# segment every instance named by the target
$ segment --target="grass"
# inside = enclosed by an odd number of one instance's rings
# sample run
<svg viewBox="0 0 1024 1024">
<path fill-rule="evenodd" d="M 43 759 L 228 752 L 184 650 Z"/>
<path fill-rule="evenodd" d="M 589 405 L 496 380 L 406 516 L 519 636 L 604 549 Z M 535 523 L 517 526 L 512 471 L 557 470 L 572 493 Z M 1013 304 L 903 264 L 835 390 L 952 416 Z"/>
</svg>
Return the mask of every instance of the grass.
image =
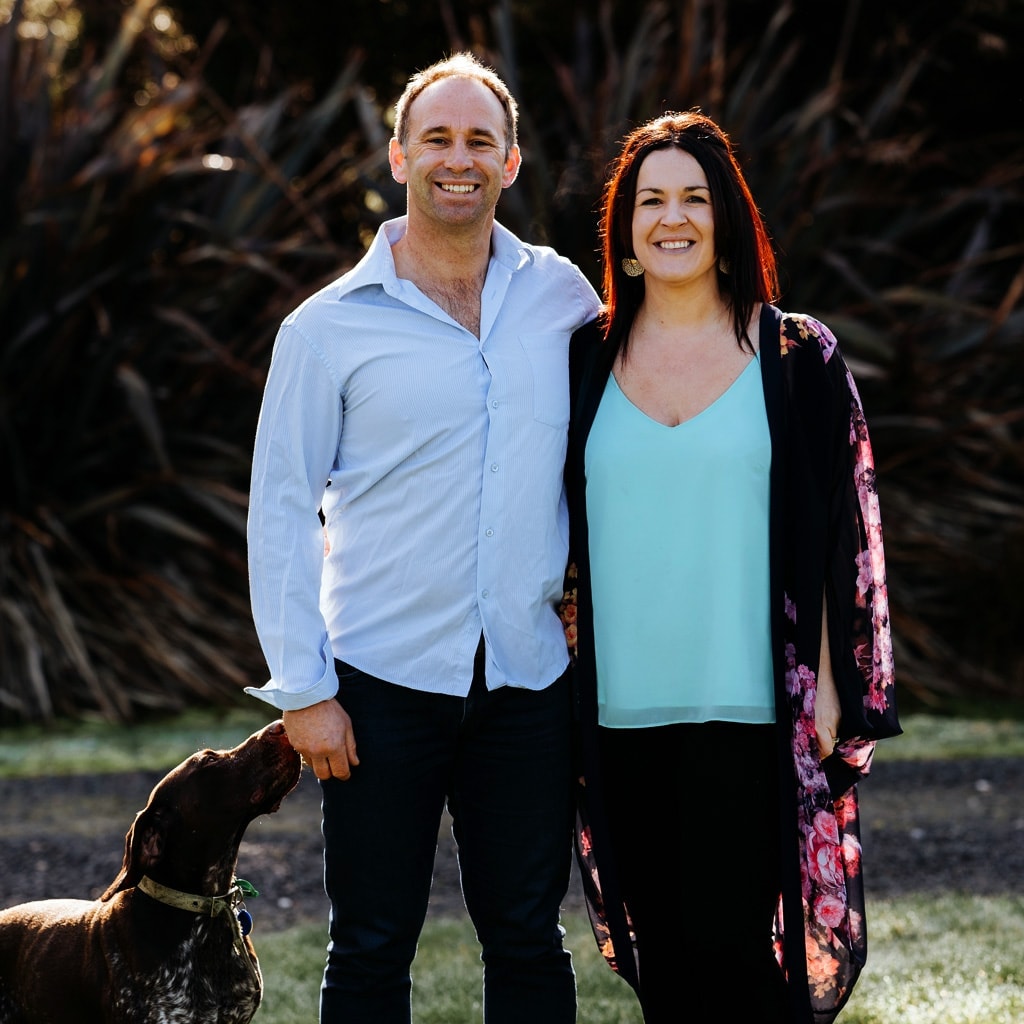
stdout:
<svg viewBox="0 0 1024 1024">
<path fill-rule="evenodd" d="M 869 907 L 869 961 L 849 1004 L 838 1020 L 844 1024 L 1016 1024 L 1024 1019 L 1024 971 L 1019 954 L 1024 945 L 1024 898 L 997 898 L 950 894 L 942 897 L 920 896 L 872 902 Z M 472 926 L 464 919 L 428 918 L 414 968 L 413 1004 L 415 1024 L 468 1024 L 481 1019 L 481 971 Z M 315 1020 L 319 981 L 323 963 L 323 926 L 307 926 L 257 938 L 266 987 L 264 1003 L 256 1018 L 257 1024 L 306 1024 Z M 629 988 L 609 971 L 597 953 L 584 915 L 574 914 L 565 919 L 566 941 L 575 958 L 580 1024 L 641 1024 L 639 1009 Z"/>
<path fill-rule="evenodd" d="M 0 778 L 170 768 L 196 749 L 231 747 L 271 720 L 275 712 L 251 701 L 230 710 L 198 710 L 167 718 L 158 718 L 130 727 L 98 721 L 0 728 Z M 967 714 L 947 717 L 919 713 L 900 716 L 906 733 L 896 740 L 879 744 L 877 758 L 887 760 L 918 760 L 992 756 L 1024 756 L 1024 720 L 1019 714 L 980 719 Z"/>
<path fill-rule="evenodd" d="M 1024 719 L 1013 717 L 978 718 L 970 716 L 938 716 L 918 713 L 900 716 L 904 734 L 894 740 L 879 743 L 876 749 L 876 758 L 886 761 L 898 761 L 940 759 L 944 760 L 973 757 L 1024 756 Z"/>
<path fill-rule="evenodd" d="M 167 718 L 158 718 L 130 727 L 99 721 L 87 721 L 46 726 L 29 725 L 0 729 L 0 778 L 143 770 L 162 770 L 171 768 L 196 750 L 208 747 L 219 749 L 233 746 L 275 717 L 274 709 L 261 707 L 255 700 L 235 709 L 215 711 L 198 710 Z"/>
<path fill-rule="evenodd" d="M 428 916 L 414 967 L 413 1008 L 415 1024 L 461 1024 L 482 1020 L 482 977 L 478 946 L 469 919 Z M 300 927 L 255 938 L 265 983 L 264 1002 L 255 1019 L 257 1024 L 306 1024 L 317 1019 L 318 990 L 323 966 L 324 925 Z M 581 1024 L 640 1024 L 641 1017 L 631 990 L 606 967 L 597 952 L 584 914 L 573 914 L 564 921 L 567 947 L 572 950 L 577 974 L 579 1009 L 578 1018 Z"/>
<path fill-rule="evenodd" d="M 1019 1024 L 1024 1018 L 1024 899 L 949 895 L 938 898 L 922 895 L 869 904 L 869 963 L 847 1013 L 839 1019 L 845 1024 Z"/>
<path fill-rule="evenodd" d="M 919 896 L 869 902 L 869 963 L 839 1024 L 1014 1024 L 1024 1019 L 1024 973 L 1019 952 L 1024 946 L 1024 899 L 947 894 L 941 897 Z M 0 777 L 168 768 L 198 748 L 232 746 L 271 719 L 271 711 L 253 702 L 229 711 L 197 711 L 128 728 L 95 722 L 0 730 Z M 469 920 L 428 916 L 415 966 L 413 1002 L 416 1024 L 468 1024 L 481 1019 L 481 975 L 477 945 Z M 266 982 L 266 996 L 256 1024 L 308 1024 L 316 1019 L 319 981 L 323 965 L 324 923 L 255 936 Z M 1018 716 L 975 718 L 967 712 L 954 718 L 916 713 L 902 716 L 906 735 L 878 747 L 878 758 L 889 760 L 1024 755 L 1024 721 Z M 581 1024 L 640 1024 L 639 1010 L 629 988 L 609 971 L 597 953 L 585 915 L 575 914 L 563 921 L 576 966 Z"/>
</svg>

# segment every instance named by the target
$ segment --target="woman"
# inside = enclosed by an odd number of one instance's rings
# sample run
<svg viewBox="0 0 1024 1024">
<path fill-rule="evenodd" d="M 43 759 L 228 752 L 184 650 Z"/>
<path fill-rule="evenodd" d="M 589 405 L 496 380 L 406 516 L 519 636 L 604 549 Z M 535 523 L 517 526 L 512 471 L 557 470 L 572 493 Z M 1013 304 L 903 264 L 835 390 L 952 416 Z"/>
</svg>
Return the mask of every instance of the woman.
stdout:
<svg viewBox="0 0 1024 1024">
<path fill-rule="evenodd" d="M 571 345 L 572 413 L 568 469 L 574 571 L 567 596 L 570 641 L 575 641 L 583 766 L 577 844 L 596 936 L 607 959 L 637 990 L 646 1022 L 831 1022 L 848 997 L 866 953 L 855 784 L 869 767 L 875 739 L 898 734 L 882 547 L 870 446 L 857 391 L 828 328 L 806 315 L 784 314 L 770 304 L 778 282 L 768 235 L 724 132 L 706 116 L 693 112 L 661 116 L 627 135 L 605 190 L 602 217 L 604 311 L 600 319 L 577 332 Z"/>
</svg>

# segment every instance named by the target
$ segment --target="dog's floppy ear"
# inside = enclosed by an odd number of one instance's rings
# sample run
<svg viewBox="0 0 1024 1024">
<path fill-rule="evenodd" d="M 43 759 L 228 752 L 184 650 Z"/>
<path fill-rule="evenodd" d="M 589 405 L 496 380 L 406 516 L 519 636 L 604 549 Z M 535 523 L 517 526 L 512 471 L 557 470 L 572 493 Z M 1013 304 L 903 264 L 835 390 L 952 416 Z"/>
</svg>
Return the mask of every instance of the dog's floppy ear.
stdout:
<svg viewBox="0 0 1024 1024">
<path fill-rule="evenodd" d="M 147 807 L 137 815 L 126 836 L 124 858 L 121 871 L 101 897 L 101 901 L 107 901 L 118 892 L 134 887 L 145 873 L 159 862 L 163 854 L 172 812 L 166 808 Z"/>
</svg>

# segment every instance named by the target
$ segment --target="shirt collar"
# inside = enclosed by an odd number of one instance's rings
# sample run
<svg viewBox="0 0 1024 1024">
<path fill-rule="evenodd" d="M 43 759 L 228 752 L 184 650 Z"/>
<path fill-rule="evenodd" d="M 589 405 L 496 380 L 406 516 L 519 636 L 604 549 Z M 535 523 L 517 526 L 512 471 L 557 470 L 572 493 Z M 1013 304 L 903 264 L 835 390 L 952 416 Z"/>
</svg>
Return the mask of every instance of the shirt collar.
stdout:
<svg viewBox="0 0 1024 1024">
<path fill-rule="evenodd" d="M 356 289 L 372 285 L 382 286 L 389 294 L 396 294 L 399 288 L 391 246 L 395 242 L 402 237 L 406 226 L 406 217 L 402 216 L 386 221 L 381 225 L 364 257 L 338 281 L 336 296 L 339 300 Z M 492 251 L 491 260 L 503 265 L 510 273 L 515 273 L 534 261 L 534 256 L 530 248 L 511 232 L 496 221 L 493 225 L 491 245 Z"/>
</svg>

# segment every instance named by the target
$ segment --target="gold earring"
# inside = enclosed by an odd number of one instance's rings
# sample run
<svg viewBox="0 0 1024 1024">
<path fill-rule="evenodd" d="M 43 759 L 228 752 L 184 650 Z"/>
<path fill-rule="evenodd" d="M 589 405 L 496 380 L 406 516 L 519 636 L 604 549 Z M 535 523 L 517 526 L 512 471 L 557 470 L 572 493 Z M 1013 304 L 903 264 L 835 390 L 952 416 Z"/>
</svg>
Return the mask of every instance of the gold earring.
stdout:
<svg viewBox="0 0 1024 1024">
<path fill-rule="evenodd" d="M 623 271 L 626 275 L 634 278 L 639 277 L 644 274 L 645 269 L 639 261 L 634 258 L 622 258 L 621 263 Z"/>
<path fill-rule="evenodd" d="M 731 271 L 731 262 L 728 257 L 722 256 L 718 262 L 718 268 L 723 275 L 728 275 Z"/>
</svg>

